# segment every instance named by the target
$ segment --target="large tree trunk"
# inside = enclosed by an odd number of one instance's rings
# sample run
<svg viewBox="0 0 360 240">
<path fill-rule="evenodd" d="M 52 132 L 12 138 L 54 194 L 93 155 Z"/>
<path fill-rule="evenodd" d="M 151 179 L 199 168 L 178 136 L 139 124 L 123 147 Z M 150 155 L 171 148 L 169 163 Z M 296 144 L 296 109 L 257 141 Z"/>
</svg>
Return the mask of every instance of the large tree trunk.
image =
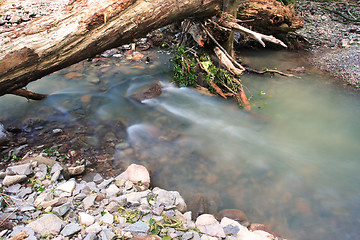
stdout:
<svg viewBox="0 0 360 240">
<path fill-rule="evenodd" d="M 85 0 L 75 0 L 60 12 L 39 18 L 22 26 L 20 25 L 14 30 L 0 33 L 0 96 L 14 91 L 25 86 L 29 83 L 53 72 L 100 53 L 108 49 L 117 47 L 149 32 L 154 29 L 191 16 L 211 16 L 220 8 L 221 1 L 213 0 Z"/>
</svg>

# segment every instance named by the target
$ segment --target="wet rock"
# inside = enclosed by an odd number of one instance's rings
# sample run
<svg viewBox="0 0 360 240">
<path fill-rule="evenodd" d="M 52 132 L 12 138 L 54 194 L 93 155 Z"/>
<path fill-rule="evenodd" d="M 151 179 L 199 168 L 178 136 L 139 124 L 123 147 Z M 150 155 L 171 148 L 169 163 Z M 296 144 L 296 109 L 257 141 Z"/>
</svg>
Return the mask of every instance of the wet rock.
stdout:
<svg viewBox="0 0 360 240">
<path fill-rule="evenodd" d="M 92 225 L 95 221 L 95 217 L 91 215 L 84 212 L 80 212 L 79 215 L 79 219 L 80 223 L 85 225 L 88 226 Z"/>
<path fill-rule="evenodd" d="M 25 175 L 16 175 L 12 176 L 8 175 L 3 179 L 2 185 L 6 186 L 10 186 L 14 184 L 19 183 L 27 179 L 27 176 Z"/>
<path fill-rule="evenodd" d="M 160 96 L 162 93 L 161 86 L 160 82 L 156 82 L 138 91 L 130 96 L 130 98 L 138 102 L 142 102 L 143 100 L 148 99 L 154 98 Z"/>
<path fill-rule="evenodd" d="M 260 230 L 268 233 L 279 239 L 282 239 L 282 237 L 276 233 L 274 232 L 273 232 L 267 228 L 264 224 L 252 223 L 248 228 L 249 230 L 254 232 Z"/>
<path fill-rule="evenodd" d="M 2 145 L 6 143 L 10 140 L 9 137 L 10 134 L 6 131 L 2 123 L 0 123 L 0 145 Z"/>
<path fill-rule="evenodd" d="M 70 175 L 70 176 L 74 176 L 81 175 L 83 172 L 84 174 L 85 169 L 85 165 L 79 165 L 81 166 L 70 167 L 69 166 L 68 171 Z"/>
<path fill-rule="evenodd" d="M 150 175 L 147 169 L 143 166 L 135 164 L 131 164 L 126 170 L 117 177 L 115 178 L 118 179 L 122 179 L 129 180 L 133 183 L 135 184 L 139 184 L 140 183 L 148 188 L 150 185 Z"/>
<path fill-rule="evenodd" d="M 25 226 L 40 234 L 41 235 L 50 234 L 57 235 L 65 224 L 65 222 L 60 219 L 60 218 L 53 214 L 44 214 L 42 217 L 32 222 Z"/>
<path fill-rule="evenodd" d="M 10 175 L 30 175 L 32 172 L 32 167 L 30 163 L 26 163 L 28 164 L 23 164 L 9 167 L 6 169 L 6 173 Z"/>
<path fill-rule="evenodd" d="M 78 232 L 82 229 L 82 227 L 76 223 L 69 223 L 71 224 L 67 224 L 63 229 L 60 234 L 64 236 L 65 237 L 71 236 Z"/>
<path fill-rule="evenodd" d="M 203 214 L 197 218 L 195 223 L 197 228 L 201 231 L 200 232 L 204 233 L 208 235 L 216 237 L 224 238 L 227 236 L 226 235 L 223 229 L 219 223 L 215 218 L 213 215 L 207 214 Z"/>
<path fill-rule="evenodd" d="M 236 209 L 225 209 L 216 214 L 216 217 L 220 222 L 222 218 L 226 217 L 234 220 L 238 222 L 246 227 L 248 227 L 250 224 L 246 215 L 243 211 Z"/>
</svg>

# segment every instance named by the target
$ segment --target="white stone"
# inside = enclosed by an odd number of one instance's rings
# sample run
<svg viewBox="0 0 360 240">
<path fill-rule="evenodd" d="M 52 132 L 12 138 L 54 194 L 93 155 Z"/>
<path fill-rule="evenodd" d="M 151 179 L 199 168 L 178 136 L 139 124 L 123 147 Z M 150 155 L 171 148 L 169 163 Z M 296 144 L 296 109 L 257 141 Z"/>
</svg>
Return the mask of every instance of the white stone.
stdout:
<svg viewBox="0 0 360 240">
<path fill-rule="evenodd" d="M 115 196 L 119 195 L 121 191 L 120 190 L 115 184 L 111 184 L 106 190 L 106 193 L 111 196 Z"/>
<path fill-rule="evenodd" d="M 60 184 L 57 188 L 56 186 L 56 190 L 64 191 L 65 192 L 72 193 L 72 192 L 74 189 L 76 185 L 76 182 L 74 180 L 70 180 L 62 184 Z"/>
<path fill-rule="evenodd" d="M 80 212 L 79 215 L 79 219 L 80 223 L 85 225 L 88 226 L 92 225 L 95 221 L 95 217 L 91 215 L 84 212 Z"/>
<path fill-rule="evenodd" d="M 56 235 L 58 234 L 65 224 L 65 222 L 60 219 L 60 218 L 53 214 L 44 214 L 42 217 L 32 222 L 25 226 L 40 234 L 41 235 L 49 234 Z"/>
<path fill-rule="evenodd" d="M 116 179 L 124 179 L 129 180 L 133 183 L 136 184 L 140 183 L 147 187 L 151 186 L 150 185 L 150 175 L 148 171 L 144 166 L 135 164 L 131 164 L 126 170 L 118 176 L 117 175 Z"/>
<path fill-rule="evenodd" d="M 113 215 L 109 213 L 105 213 L 100 219 L 100 221 L 102 221 L 104 223 L 109 224 L 113 224 L 114 220 L 114 216 Z"/>
<path fill-rule="evenodd" d="M 27 179 L 27 176 L 25 175 L 16 175 L 12 176 L 8 175 L 3 179 L 2 185 L 5 186 L 10 186 L 14 184 L 19 183 Z"/>
<path fill-rule="evenodd" d="M 222 227 L 213 215 L 207 214 L 202 214 L 197 218 L 195 223 L 197 228 L 201 231 L 200 232 L 204 233 L 210 236 L 224 238 L 226 237 L 225 233 Z"/>
<path fill-rule="evenodd" d="M 93 206 L 96 198 L 97 196 L 97 194 L 93 194 L 91 195 L 90 195 L 83 199 L 82 203 L 84 207 L 85 211 L 86 210 Z"/>
<path fill-rule="evenodd" d="M 101 227 L 97 221 L 96 223 L 92 224 L 92 225 L 85 229 L 85 232 L 89 234 L 92 233 L 96 234 L 100 232 L 102 230 Z"/>
</svg>

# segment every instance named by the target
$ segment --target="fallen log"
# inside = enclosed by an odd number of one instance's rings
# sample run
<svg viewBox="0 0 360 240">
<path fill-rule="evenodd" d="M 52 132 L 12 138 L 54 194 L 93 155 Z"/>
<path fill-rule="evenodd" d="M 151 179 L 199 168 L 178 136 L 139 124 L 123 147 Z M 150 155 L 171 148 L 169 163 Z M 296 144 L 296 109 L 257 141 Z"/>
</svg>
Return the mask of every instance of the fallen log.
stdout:
<svg viewBox="0 0 360 240">
<path fill-rule="evenodd" d="M 131 42 L 135 38 L 144 35 L 152 30 L 191 16 L 212 16 L 219 8 L 219 0 L 187 0 L 183 1 L 173 0 L 117 0 L 76 0 L 71 2 L 62 10 L 53 14 L 40 17 L 23 25 L 21 24 L 13 30 L 0 32 L 0 96 L 24 87 L 30 82 L 38 79 L 51 73 L 93 56 L 111 48 L 117 47 L 125 43 Z"/>
</svg>

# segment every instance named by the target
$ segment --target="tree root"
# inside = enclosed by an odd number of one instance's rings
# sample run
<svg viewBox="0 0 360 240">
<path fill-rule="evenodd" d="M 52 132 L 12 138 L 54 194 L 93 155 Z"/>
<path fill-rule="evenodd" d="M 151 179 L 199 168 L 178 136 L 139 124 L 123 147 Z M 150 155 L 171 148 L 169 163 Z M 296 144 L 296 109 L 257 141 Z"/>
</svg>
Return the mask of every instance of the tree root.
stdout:
<svg viewBox="0 0 360 240">
<path fill-rule="evenodd" d="M 49 95 L 45 94 L 40 94 L 29 91 L 25 89 L 18 89 L 10 93 L 11 94 L 27 98 L 29 101 L 29 99 L 34 100 L 42 100 L 44 99 Z"/>
</svg>

